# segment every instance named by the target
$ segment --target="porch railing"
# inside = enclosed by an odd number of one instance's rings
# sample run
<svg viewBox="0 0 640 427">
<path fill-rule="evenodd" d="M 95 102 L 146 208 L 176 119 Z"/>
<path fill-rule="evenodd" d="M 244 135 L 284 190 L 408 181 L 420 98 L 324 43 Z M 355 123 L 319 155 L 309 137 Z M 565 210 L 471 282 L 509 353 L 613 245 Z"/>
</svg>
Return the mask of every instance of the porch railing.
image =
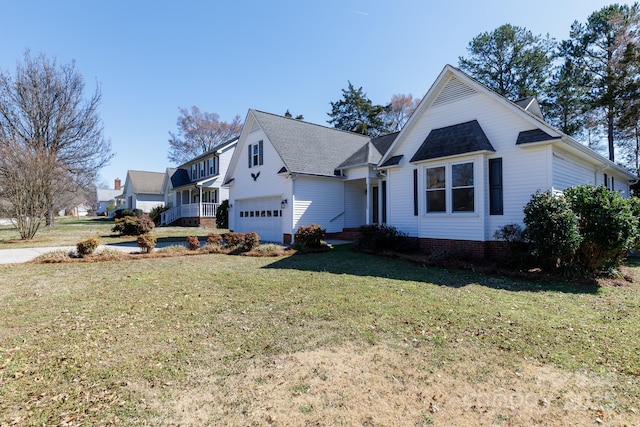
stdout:
<svg viewBox="0 0 640 427">
<path fill-rule="evenodd" d="M 172 207 L 161 214 L 161 225 L 167 225 L 181 218 L 191 217 L 189 218 L 198 217 L 215 217 L 217 209 L 219 205 L 218 203 L 195 203 Z"/>
</svg>

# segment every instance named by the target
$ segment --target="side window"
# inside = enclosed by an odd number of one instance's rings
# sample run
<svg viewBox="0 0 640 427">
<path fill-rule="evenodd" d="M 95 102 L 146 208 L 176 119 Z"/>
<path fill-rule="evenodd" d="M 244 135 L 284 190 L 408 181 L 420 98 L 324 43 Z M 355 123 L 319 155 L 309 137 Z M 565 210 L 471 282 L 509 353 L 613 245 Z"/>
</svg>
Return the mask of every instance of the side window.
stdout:
<svg viewBox="0 0 640 427">
<path fill-rule="evenodd" d="M 473 163 L 464 163 L 462 164 L 456 164 L 452 165 L 452 212 L 474 212 L 474 167 Z"/>
<path fill-rule="evenodd" d="M 428 168 L 426 171 L 427 178 L 426 189 L 427 212 L 446 212 L 446 189 L 445 166 L 440 166 L 442 167 Z"/>
<path fill-rule="evenodd" d="M 263 142 L 262 140 L 255 144 L 248 144 L 248 164 L 249 168 L 256 166 L 263 165 Z"/>
</svg>

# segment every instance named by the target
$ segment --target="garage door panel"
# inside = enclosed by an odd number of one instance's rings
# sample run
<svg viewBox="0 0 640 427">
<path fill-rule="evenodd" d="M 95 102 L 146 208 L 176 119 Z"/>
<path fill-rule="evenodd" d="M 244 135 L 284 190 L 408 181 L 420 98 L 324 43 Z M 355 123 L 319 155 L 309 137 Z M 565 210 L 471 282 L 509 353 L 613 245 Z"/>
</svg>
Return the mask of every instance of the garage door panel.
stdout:
<svg viewBox="0 0 640 427">
<path fill-rule="evenodd" d="M 253 231 L 257 233 L 262 241 L 269 241 L 282 242 L 282 220 L 280 206 L 280 197 L 275 198 L 260 198 L 243 200 L 235 202 L 238 207 L 236 214 L 236 231 L 245 233 Z"/>
</svg>

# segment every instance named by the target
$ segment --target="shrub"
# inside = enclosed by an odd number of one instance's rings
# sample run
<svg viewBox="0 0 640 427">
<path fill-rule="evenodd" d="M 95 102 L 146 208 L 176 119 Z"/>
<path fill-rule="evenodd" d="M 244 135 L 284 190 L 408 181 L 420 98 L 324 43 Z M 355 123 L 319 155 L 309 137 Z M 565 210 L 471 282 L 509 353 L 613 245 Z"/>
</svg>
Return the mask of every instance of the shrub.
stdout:
<svg viewBox="0 0 640 427">
<path fill-rule="evenodd" d="M 229 200 L 223 200 L 218 207 L 216 211 L 216 227 L 222 229 L 227 229 L 229 223 L 228 219 L 229 209 Z"/>
<path fill-rule="evenodd" d="M 149 216 L 156 226 L 160 225 L 161 219 L 161 214 L 169 209 L 169 207 L 158 205 L 151 209 L 149 213 Z"/>
<path fill-rule="evenodd" d="M 605 186 L 582 185 L 565 190 L 565 195 L 573 211 L 577 215 L 579 232 L 582 238 L 576 254 L 576 262 L 589 272 L 609 271 L 618 267 L 631 249 L 635 246 L 638 236 L 638 218 L 633 214 L 632 203 L 623 198 L 618 192 L 608 190 Z"/>
<path fill-rule="evenodd" d="M 321 248 L 323 245 L 323 241 L 325 238 L 326 230 L 322 229 L 319 224 L 312 224 L 309 226 L 300 226 L 294 235 L 294 240 L 296 244 L 300 244 L 307 248 Z"/>
<path fill-rule="evenodd" d="M 371 224 L 359 227 L 360 236 L 353 246 L 357 249 L 375 252 L 380 251 L 393 251 L 403 253 L 409 253 L 417 251 L 419 248 L 417 240 L 409 238 L 405 233 L 401 232 L 394 227 L 384 224 Z"/>
<path fill-rule="evenodd" d="M 129 216 L 115 220 L 115 224 L 111 231 L 119 233 L 122 235 L 139 235 L 149 233 L 155 226 L 154 222 L 150 219 L 148 215 L 143 215 L 142 217 L 138 218 L 134 216 Z"/>
<path fill-rule="evenodd" d="M 159 249 L 156 251 L 157 253 L 174 254 L 179 254 L 184 253 L 188 251 L 187 247 L 181 244 L 175 244 L 177 245 L 172 245 L 163 247 Z"/>
<path fill-rule="evenodd" d="M 221 245 L 223 240 L 222 235 L 221 235 L 217 233 L 210 233 L 207 237 L 207 244 L 214 245 Z"/>
<path fill-rule="evenodd" d="M 510 264 L 517 264 L 522 261 L 523 256 L 526 251 L 526 244 L 524 240 L 524 233 L 522 227 L 518 224 L 513 223 L 511 224 L 506 224 L 495 231 L 493 236 L 495 240 L 506 242 L 506 261 Z"/>
<path fill-rule="evenodd" d="M 227 246 L 235 248 L 244 245 L 244 233 L 228 232 L 222 236 Z"/>
<path fill-rule="evenodd" d="M 266 244 L 261 244 L 257 247 L 254 249 L 258 252 L 263 253 L 277 252 L 281 252 L 285 250 L 286 249 L 284 246 L 272 243 L 264 243 Z"/>
<path fill-rule="evenodd" d="M 551 191 L 543 192 L 537 191 L 524 208 L 524 222 L 526 226 L 524 236 L 530 244 L 531 252 L 542 264 L 546 268 L 554 268 L 562 266 L 570 262 L 581 241 L 581 237 L 579 232 L 577 218 L 571 208 L 569 203 L 563 195 L 554 196 Z"/>
<path fill-rule="evenodd" d="M 63 249 L 55 250 L 43 253 L 36 258 L 36 261 L 46 263 L 57 263 L 65 261 L 73 257 L 75 257 L 75 253 Z"/>
<path fill-rule="evenodd" d="M 98 240 L 94 238 L 90 238 L 85 240 L 84 240 L 77 243 L 76 247 L 78 255 L 81 257 L 92 255 L 98 246 L 99 244 Z"/>
<path fill-rule="evenodd" d="M 155 236 L 150 233 L 145 233 L 140 235 L 139 235 L 136 241 L 137 245 L 141 248 L 142 253 L 150 253 L 155 248 L 157 240 Z"/>
<path fill-rule="evenodd" d="M 117 219 L 126 218 L 124 217 L 130 216 L 140 218 L 143 214 L 142 210 L 138 209 L 132 210 L 133 209 L 128 209 L 124 208 L 126 209 L 117 209 L 114 214 L 114 218 Z"/>
<path fill-rule="evenodd" d="M 245 250 L 249 251 L 259 246 L 260 242 L 260 239 L 258 234 L 254 232 L 249 232 L 244 235 L 244 246 Z"/>
<path fill-rule="evenodd" d="M 197 250 L 200 246 L 200 242 L 198 237 L 196 236 L 187 236 L 186 240 L 188 244 L 188 248 L 191 250 Z"/>
</svg>

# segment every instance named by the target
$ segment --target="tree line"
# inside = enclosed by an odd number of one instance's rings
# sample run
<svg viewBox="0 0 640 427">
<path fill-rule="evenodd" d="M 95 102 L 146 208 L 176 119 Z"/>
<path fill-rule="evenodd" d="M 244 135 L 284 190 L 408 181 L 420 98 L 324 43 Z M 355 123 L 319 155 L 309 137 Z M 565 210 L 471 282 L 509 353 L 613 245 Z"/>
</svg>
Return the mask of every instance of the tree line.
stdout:
<svg viewBox="0 0 640 427">
<path fill-rule="evenodd" d="M 585 22 L 574 21 L 571 26 L 569 39 L 557 42 L 548 35 L 535 35 L 526 28 L 505 24 L 492 31 L 484 32 L 473 38 L 467 46 L 467 56 L 459 58 L 458 67 L 491 89 L 512 101 L 536 95 L 549 123 L 594 149 L 599 150 L 602 139 L 606 136 L 606 151 L 610 160 L 620 163 L 637 173 L 640 167 L 640 6 L 635 3 L 631 5 L 612 4 L 592 13 Z M 361 88 L 357 89 L 349 82 L 341 100 L 331 102 L 330 123 L 337 128 L 374 136 L 399 130 L 418 103 L 410 95 L 398 95 L 386 106 L 373 104 Z"/>
<path fill-rule="evenodd" d="M 483 33 L 474 38 L 467 47 L 468 57 L 459 57 L 459 67 L 492 89 L 511 100 L 531 96 L 537 96 L 548 122 L 594 149 L 598 149 L 602 137 L 606 136 L 606 151 L 610 160 L 619 162 L 637 173 L 639 168 L 640 131 L 640 31 L 640 6 L 635 3 L 631 5 L 612 4 L 592 13 L 585 22 L 573 21 L 568 40 L 556 41 L 545 35 L 535 35 L 526 28 L 505 24 L 492 31 Z"/>
</svg>

